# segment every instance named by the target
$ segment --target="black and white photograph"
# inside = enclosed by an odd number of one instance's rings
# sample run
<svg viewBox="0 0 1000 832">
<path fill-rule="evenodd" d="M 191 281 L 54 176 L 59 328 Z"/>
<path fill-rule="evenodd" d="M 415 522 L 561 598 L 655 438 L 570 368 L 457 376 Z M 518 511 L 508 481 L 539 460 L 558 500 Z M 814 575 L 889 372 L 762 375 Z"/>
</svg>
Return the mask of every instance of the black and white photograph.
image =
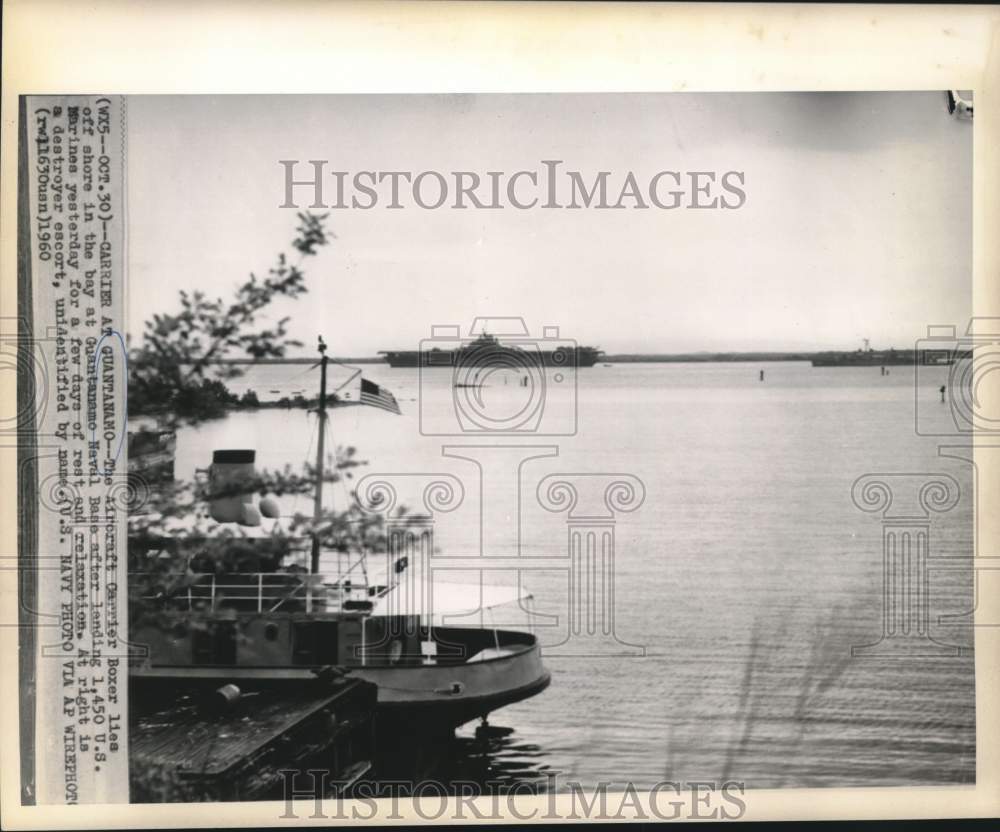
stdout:
<svg viewBox="0 0 1000 832">
<path fill-rule="evenodd" d="M 977 657 L 997 586 L 988 495 L 1000 321 L 974 302 L 974 89 L 873 89 L 847 90 L 278 94 L 26 94 L 18 97 L 18 274 L 17 399 L 19 787 L 21 804 L 266 804 L 271 822 L 376 822 L 405 804 L 420 822 L 495 821 L 529 805 L 536 821 L 743 819 L 760 790 L 975 788 L 984 749 L 977 740 Z"/>
</svg>

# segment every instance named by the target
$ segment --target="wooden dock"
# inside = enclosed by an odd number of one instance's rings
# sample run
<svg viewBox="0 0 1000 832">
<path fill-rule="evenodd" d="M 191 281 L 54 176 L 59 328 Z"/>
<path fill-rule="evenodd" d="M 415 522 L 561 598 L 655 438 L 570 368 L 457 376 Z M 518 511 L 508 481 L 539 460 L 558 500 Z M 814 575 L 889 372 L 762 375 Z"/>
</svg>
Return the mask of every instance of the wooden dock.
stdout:
<svg viewBox="0 0 1000 832">
<path fill-rule="evenodd" d="M 344 790 L 371 768 L 374 752 L 374 720 L 377 686 L 359 679 L 345 679 L 336 684 L 321 681 L 244 692 L 229 702 L 224 696 L 206 697 L 204 693 L 180 692 L 174 705 L 136 717 L 130 727 L 132 802 L 155 802 L 180 799 L 209 801 L 282 799 L 283 770 L 317 768 L 330 772 L 326 797 Z"/>
</svg>

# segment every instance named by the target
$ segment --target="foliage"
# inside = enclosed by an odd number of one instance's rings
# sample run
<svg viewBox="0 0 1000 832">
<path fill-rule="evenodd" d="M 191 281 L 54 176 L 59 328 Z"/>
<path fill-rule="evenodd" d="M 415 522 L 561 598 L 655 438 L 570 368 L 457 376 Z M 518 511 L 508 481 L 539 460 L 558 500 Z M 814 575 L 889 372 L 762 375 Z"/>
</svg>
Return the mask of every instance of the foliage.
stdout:
<svg viewBox="0 0 1000 832">
<path fill-rule="evenodd" d="M 263 280 L 252 274 L 228 302 L 210 299 L 201 292 L 180 292 L 180 313 L 155 315 L 147 324 L 141 345 L 131 352 L 128 403 L 130 415 L 157 414 L 162 427 L 173 428 L 220 416 L 232 408 L 261 406 L 255 390 L 248 390 L 238 398 L 222 382 L 243 372 L 236 366 L 217 363 L 235 357 L 277 357 L 298 343 L 287 336 L 287 318 L 270 328 L 261 328 L 257 321 L 278 298 L 298 298 L 307 291 L 301 263 L 335 238 L 324 226 L 325 215 L 301 214 L 291 247 L 300 257 L 294 266 L 283 253 Z M 323 511 L 318 524 L 310 514 L 286 518 L 283 529 L 268 538 L 248 538 L 246 529 L 234 524 L 216 524 L 208 514 L 209 500 L 224 496 L 204 478 L 191 482 L 147 483 L 139 471 L 129 474 L 135 497 L 129 516 L 129 571 L 144 573 L 129 599 L 134 602 L 129 615 L 140 616 L 158 605 L 149 603 L 150 597 L 165 597 L 197 571 L 251 571 L 275 569 L 317 537 L 322 548 L 335 551 L 376 552 L 386 548 L 383 516 L 364 513 L 355 505 L 345 511 Z M 237 492 L 264 495 L 313 495 L 318 472 L 308 463 L 301 470 L 259 471 L 253 482 L 240 482 Z M 324 484 L 353 478 L 355 468 L 365 464 L 352 447 L 338 449 L 324 464 Z M 307 406 L 307 400 L 297 395 L 287 405 Z"/>
<path fill-rule="evenodd" d="M 228 408 L 235 404 L 238 400 L 221 381 L 214 379 L 203 379 L 180 389 L 175 394 L 171 408 L 173 412 L 179 412 L 192 421 L 199 421 L 218 417 L 224 414 Z"/>
<path fill-rule="evenodd" d="M 206 298 L 201 292 L 180 292 L 180 314 L 156 316 L 148 323 L 141 346 L 133 351 L 130 363 L 129 414 L 156 412 L 173 427 L 219 416 L 232 407 L 260 407 L 258 395 L 250 389 L 237 398 L 217 376 L 232 377 L 243 371 L 234 366 L 217 364 L 240 350 L 254 357 L 276 357 L 296 343 L 286 335 L 287 318 L 271 329 L 257 329 L 256 320 L 277 298 L 297 298 L 307 291 L 302 270 L 281 254 L 265 280 L 251 274 L 230 303 Z M 267 550 L 257 556 L 277 565 L 300 540 L 318 537 L 322 546 L 335 549 L 369 550 L 383 545 L 380 515 L 361 516 L 357 506 L 342 512 L 324 512 L 319 525 L 305 515 L 292 518 L 286 529 L 263 547 L 233 540 L 246 537 L 246 530 L 232 524 L 216 525 L 207 514 L 210 498 L 224 496 L 206 480 L 147 484 L 139 471 L 129 474 L 136 497 L 129 515 L 130 571 L 154 572 L 150 579 L 162 588 L 163 580 L 190 572 L 189 554 L 196 546 L 201 564 L 212 563 L 212 570 L 231 570 L 247 560 L 246 551 L 253 546 Z M 318 472 L 307 463 L 299 473 L 289 467 L 277 472 L 259 472 L 253 482 L 240 482 L 237 492 L 264 495 L 313 494 Z M 323 225 L 324 217 L 302 212 L 291 247 L 303 258 L 313 255 L 334 236 Z M 348 446 L 326 460 L 324 483 L 350 479 L 355 468 L 366 463 Z M 142 554 L 156 550 L 164 556 L 152 559 Z M 289 404 L 306 405 L 306 400 L 299 396 Z"/>
<path fill-rule="evenodd" d="M 287 316 L 270 327 L 260 328 L 258 317 L 278 298 L 296 299 L 307 291 L 301 264 L 304 258 L 314 254 L 334 236 L 324 228 L 325 215 L 299 213 L 296 236 L 290 245 L 299 255 L 298 263 L 292 264 L 283 252 L 262 280 L 252 273 L 247 281 L 237 287 L 230 301 L 210 298 L 200 291 L 179 291 L 180 311 L 174 314 L 157 314 L 146 322 L 141 344 L 130 352 L 129 367 L 128 411 L 130 416 L 156 414 L 164 425 L 198 421 L 220 415 L 231 402 L 220 378 L 232 378 L 244 372 L 235 365 L 219 365 L 222 360 L 235 357 L 283 357 L 288 348 L 301 345 L 287 335 Z"/>
<path fill-rule="evenodd" d="M 304 553 L 314 537 L 318 537 L 321 547 L 328 551 L 376 553 L 388 550 L 383 514 L 363 512 L 354 500 L 346 510 L 323 510 L 317 523 L 311 513 L 297 513 L 286 519 L 283 529 L 267 537 L 249 537 L 246 528 L 233 524 L 216 524 L 209 515 L 209 502 L 214 498 L 253 493 L 260 497 L 313 496 L 317 475 L 316 466 L 306 463 L 298 473 L 289 466 L 275 472 L 259 471 L 252 481 L 243 481 L 223 491 L 205 480 L 146 485 L 133 473 L 137 498 L 129 513 L 129 569 L 135 583 L 130 588 L 130 600 L 136 600 L 130 614 L 137 617 L 147 603 L 142 596 L 162 596 L 178 590 L 196 573 L 215 572 L 275 571 L 293 553 Z M 335 455 L 327 455 L 322 482 L 329 485 L 353 478 L 355 470 L 368 462 L 358 458 L 355 447 L 340 447 Z M 400 507 L 393 519 L 416 520 L 404 507 Z"/>
<path fill-rule="evenodd" d="M 202 476 L 193 481 L 148 481 L 139 470 L 129 473 L 132 497 L 128 518 L 129 626 L 170 628 L 171 610 L 202 573 L 285 571 L 298 554 L 306 561 L 311 542 L 316 538 L 323 550 L 367 554 L 388 551 L 385 515 L 361 511 L 355 500 L 345 511 L 323 510 L 316 522 L 311 513 L 288 517 L 270 536 L 249 537 L 247 528 L 232 523 L 216 524 L 208 513 L 211 499 L 252 493 L 261 496 L 312 495 L 319 472 L 308 463 L 300 470 L 258 471 L 251 482 L 242 481 L 228 494 Z M 282 254 L 262 281 L 252 274 L 229 302 L 208 299 L 202 292 L 181 292 L 179 313 L 156 315 L 147 325 L 140 345 L 130 353 L 128 415 L 155 415 L 166 432 L 224 414 L 228 409 L 261 407 L 257 394 L 250 389 L 237 398 L 223 382 L 243 372 L 236 366 L 217 363 L 235 357 L 279 357 L 297 343 L 288 337 L 285 318 L 271 328 L 261 328 L 258 319 L 276 299 L 298 297 L 307 292 L 302 271 Z M 132 801 L 194 800 L 199 798 L 173 767 L 144 764 L 131 767 Z M 300 213 L 297 234 L 291 245 L 301 259 L 311 256 L 333 236 L 323 228 L 323 217 Z M 334 483 L 353 478 L 355 470 L 364 464 L 353 447 L 338 448 L 324 464 L 323 483 Z M 304 397 L 287 400 L 288 406 L 308 406 Z M 411 519 L 402 508 L 393 518 Z"/>
<path fill-rule="evenodd" d="M 245 407 L 259 407 L 260 403 L 259 399 L 255 391 L 248 388 L 240 398 L 239 401 L 240 406 Z"/>
</svg>

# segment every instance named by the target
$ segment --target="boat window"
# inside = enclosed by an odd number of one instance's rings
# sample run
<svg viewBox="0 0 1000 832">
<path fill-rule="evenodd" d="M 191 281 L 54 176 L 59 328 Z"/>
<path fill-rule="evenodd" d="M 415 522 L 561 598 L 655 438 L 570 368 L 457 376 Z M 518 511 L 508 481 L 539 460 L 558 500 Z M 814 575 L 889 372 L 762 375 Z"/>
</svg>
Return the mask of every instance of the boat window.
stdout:
<svg viewBox="0 0 1000 832">
<path fill-rule="evenodd" d="M 338 636 L 337 621 L 312 621 L 295 623 L 293 627 L 293 665 L 318 665 L 337 664 L 338 656 Z"/>
<path fill-rule="evenodd" d="M 219 621 L 206 628 L 200 628 L 192 632 L 192 659 L 195 664 L 222 665 L 236 665 L 236 622 Z"/>
</svg>

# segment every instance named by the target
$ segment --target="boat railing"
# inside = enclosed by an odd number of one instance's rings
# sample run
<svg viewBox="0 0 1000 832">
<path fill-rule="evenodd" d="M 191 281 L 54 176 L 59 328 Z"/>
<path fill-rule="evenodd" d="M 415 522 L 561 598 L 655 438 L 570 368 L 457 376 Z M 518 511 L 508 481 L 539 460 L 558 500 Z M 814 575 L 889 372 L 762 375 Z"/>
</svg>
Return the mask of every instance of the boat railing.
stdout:
<svg viewBox="0 0 1000 832">
<path fill-rule="evenodd" d="M 370 587 L 366 581 L 341 577 L 331 581 L 324 576 L 305 573 L 277 573 L 249 572 L 245 573 L 188 573 L 171 586 L 164 586 L 162 580 L 155 586 L 150 587 L 139 597 L 150 603 L 161 603 L 171 608 L 189 611 L 225 608 L 246 612 L 267 613 L 297 611 L 336 611 L 344 608 L 345 602 L 368 600 L 379 588 Z M 147 573 L 130 573 L 130 580 L 140 581 L 151 576 Z"/>
</svg>

